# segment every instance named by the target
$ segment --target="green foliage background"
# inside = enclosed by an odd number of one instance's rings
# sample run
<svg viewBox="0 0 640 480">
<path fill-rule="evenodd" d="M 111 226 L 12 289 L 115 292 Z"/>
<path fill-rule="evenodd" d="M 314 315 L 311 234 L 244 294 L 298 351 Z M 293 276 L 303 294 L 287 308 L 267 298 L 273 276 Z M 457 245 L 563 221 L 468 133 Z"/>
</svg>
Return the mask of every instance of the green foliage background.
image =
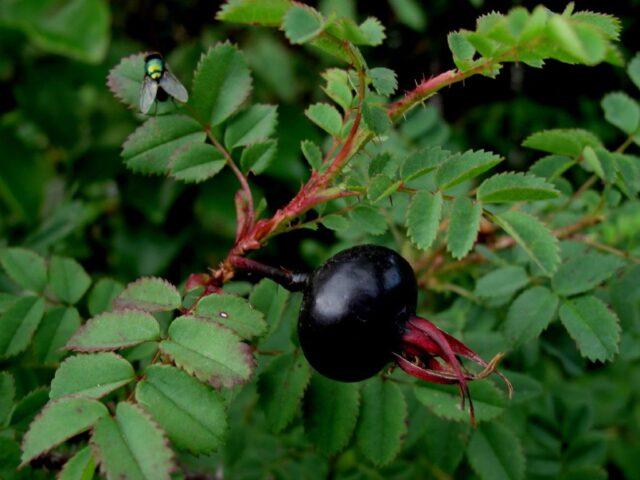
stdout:
<svg viewBox="0 0 640 480">
<path fill-rule="evenodd" d="M 640 174 L 638 148 L 640 66 L 601 64 L 591 67 L 550 62 L 542 70 L 508 62 L 496 79 L 478 76 L 444 90 L 392 130 L 374 114 L 380 94 L 364 113 L 367 127 L 380 137 L 353 159 L 354 166 L 341 181 L 364 196 L 362 206 L 346 199 L 316 210 L 309 225 L 295 224 L 257 253 L 261 261 L 309 270 L 340 249 L 363 242 L 384 243 L 404 253 L 422 275 L 421 312 L 486 356 L 508 351 L 505 368 L 517 391 L 511 402 L 489 381 L 471 385 L 481 427 L 469 428 L 454 391 L 416 383 L 397 372 L 356 385 L 338 384 L 313 374 L 297 349 L 294 329 L 299 298 L 264 280 L 255 287 L 241 280 L 224 286 L 228 294 L 194 310 L 202 318 L 232 314 L 220 343 L 197 345 L 213 359 L 222 358 L 234 373 L 216 371 L 215 362 L 189 358 L 184 350 L 194 338 L 222 337 L 209 325 L 187 317 L 173 321 L 170 312 L 195 300 L 182 289 L 188 275 L 219 264 L 233 244 L 236 222 L 234 203 L 237 181 L 227 168 L 205 182 L 195 184 L 132 172 L 125 140 L 141 124 L 139 115 L 120 104 L 105 85 L 107 73 L 125 57 L 150 49 L 163 51 L 173 71 L 189 89 L 201 54 L 227 38 L 238 45 L 253 77 L 252 104 L 278 105 L 277 115 L 266 107 L 256 112 L 268 127 L 255 134 L 266 150 L 277 142 L 277 154 L 250 177 L 256 201 L 270 213 L 290 199 L 315 165 L 312 143 L 301 151 L 303 139 L 328 149 L 327 135 L 304 116 L 310 105 L 341 97 L 323 93 L 325 69 L 345 65 L 304 45 L 305 28 L 253 28 L 214 20 L 219 6 L 205 2 L 107 2 L 103 0 L 8 0 L 0 3 L 0 376 L 0 478 L 52 478 L 70 457 L 63 478 L 88 478 L 101 472 L 115 478 L 120 470 L 135 478 L 162 478 L 176 464 L 175 479 L 224 473 L 224 478 L 505 478 L 640 478 L 640 289 Z M 361 48 L 370 67 L 391 67 L 398 75 L 400 93 L 415 87 L 413 82 L 453 67 L 471 68 L 467 40 L 446 34 L 459 28 L 473 29 L 476 16 L 494 9 L 505 12 L 520 2 L 438 1 L 349 2 L 324 0 L 318 10 L 361 21 L 375 14 L 387 28 L 383 46 Z M 621 55 L 629 62 L 637 52 L 638 4 L 626 1 L 624 6 L 578 3 L 577 8 L 612 9 L 622 20 Z M 479 224 L 481 202 L 490 206 L 484 217 L 521 241 L 524 248 L 495 249 L 497 228 L 484 228 L 470 256 L 486 261 L 463 264 Z M 141 455 L 110 448 L 125 425 L 140 441 Z M 36 456 L 91 426 L 92 441 L 86 432 L 16 471 L 22 448 Z M 245 369 L 243 340 L 259 348 L 256 371 Z M 527 171 L 536 178 L 509 174 L 466 181 L 498 164 L 495 171 Z M 242 136 L 226 130 L 225 143 L 240 146 L 237 160 L 244 165 Z M 108 337 L 118 323 L 141 326 L 123 338 Z M 307 115 L 332 133 L 331 112 Z M 115 297 L 122 304 L 145 312 L 108 313 Z M 157 347 L 180 368 L 154 365 Z M 435 275 L 430 265 L 440 255 L 452 269 Z M 212 375 L 229 388 L 220 391 L 205 385 Z M 85 371 L 93 371 L 101 386 L 83 383 Z M 155 280 L 124 286 L 145 276 L 163 277 L 173 284 Z M 453 158 L 467 170 L 437 166 Z M 448 219 L 448 236 L 438 229 L 442 215 Z M 401 184 L 417 191 L 412 197 L 397 191 Z M 24 435 L 43 406 L 47 413 Z M 70 356 L 63 345 L 79 352 L 102 352 Z M 587 218 L 580 230 L 564 230 Z M 373 84 L 382 95 L 389 84 Z M 615 156 L 622 145 L 628 155 Z"/>
</svg>

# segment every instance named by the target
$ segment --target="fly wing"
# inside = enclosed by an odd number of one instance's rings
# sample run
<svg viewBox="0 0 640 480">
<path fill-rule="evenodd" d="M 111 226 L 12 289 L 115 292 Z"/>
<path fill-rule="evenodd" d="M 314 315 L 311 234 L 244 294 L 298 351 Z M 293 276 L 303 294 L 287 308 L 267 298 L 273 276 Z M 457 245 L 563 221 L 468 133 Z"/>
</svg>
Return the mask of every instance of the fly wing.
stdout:
<svg viewBox="0 0 640 480">
<path fill-rule="evenodd" d="M 182 84 L 169 70 L 165 70 L 159 82 L 160 86 L 170 95 L 182 103 L 186 103 L 188 100 L 188 93 L 186 89 Z"/>
<path fill-rule="evenodd" d="M 151 107 L 156 97 L 158 89 L 158 83 L 149 77 L 145 76 L 141 89 L 140 94 L 140 110 L 143 114 L 147 114 Z"/>
</svg>

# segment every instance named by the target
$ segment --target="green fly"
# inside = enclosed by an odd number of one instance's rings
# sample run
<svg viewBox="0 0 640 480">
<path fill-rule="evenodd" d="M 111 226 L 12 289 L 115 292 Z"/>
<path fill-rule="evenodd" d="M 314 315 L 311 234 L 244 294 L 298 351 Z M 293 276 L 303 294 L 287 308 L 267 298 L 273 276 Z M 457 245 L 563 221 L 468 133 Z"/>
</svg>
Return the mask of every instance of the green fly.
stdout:
<svg viewBox="0 0 640 480">
<path fill-rule="evenodd" d="M 183 103 L 188 102 L 188 93 L 186 89 L 182 84 L 169 70 L 164 58 L 158 53 L 154 52 L 149 54 L 145 58 L 145 62 L 144 66 L 145 72 L 140 95 L 140 109 L 143 114 L 147 114 L 155 100 L 162 102 L 166 101 L 170 96 Z"/>
</svg>

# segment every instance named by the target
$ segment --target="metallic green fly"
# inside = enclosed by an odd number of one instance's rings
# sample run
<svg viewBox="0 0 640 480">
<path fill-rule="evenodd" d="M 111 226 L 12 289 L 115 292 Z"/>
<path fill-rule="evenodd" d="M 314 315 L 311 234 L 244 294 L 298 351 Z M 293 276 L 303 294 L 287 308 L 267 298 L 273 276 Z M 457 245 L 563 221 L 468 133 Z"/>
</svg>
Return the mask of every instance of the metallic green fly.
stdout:
<svg viewBox="0 0 640 480">
<path fill-rule="evenodd" d="M 158 53 L 154 52 L 149 54 L 145 58 L 145 62 L 144 66 L 145 72 L 140 94 L 140 109 L 143 114 L 147 114 L 155 100 L 162 102 L 166 101 L 170 96 L 183 103 L 188 102 L 188 93 L 186 89 L 182 84 L 169 70 L 164 58 Z"/>
</svg>

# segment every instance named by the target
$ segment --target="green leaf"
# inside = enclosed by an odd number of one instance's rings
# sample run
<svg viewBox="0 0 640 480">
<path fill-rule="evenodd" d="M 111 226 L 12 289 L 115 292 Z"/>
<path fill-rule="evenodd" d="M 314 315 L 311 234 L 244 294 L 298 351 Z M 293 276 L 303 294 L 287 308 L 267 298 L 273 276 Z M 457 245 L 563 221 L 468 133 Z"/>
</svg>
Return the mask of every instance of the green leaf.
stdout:
<svg viewBox="0 0 640 480">
<path fill-rule="evenodd" d="M 554 154 L 565 155 L 571 157 L 580 157 L 585 146 L 590 146 L 593 148 L 603 147 L 600 141 L 595 135 L 588 131 L 579 129 L 554 129 L 537 132 L 531 135 L 521 144 L 526 147 Z"/>
<path fill-rule="evenodd" d="M 187 374 L 171 366 L 165 365 L 152 365 L 146 369 L 145 379 L 137 385 L 135 394 L 137 402 L 144 406 L 166 432 L 168 437 L 176 447 L 196 454 L 214 451 L 223 444 L 227 428 L 227 420 L 223 403 L 217 393 Z"/>
<path fill-rule="evenodd" d="M 20 463 L 20 447 L 16 440 L 2 436 L 0 439 L 0 477 L 4 479 L 13 479 L 16 475 L 16 471 Z"/>
<path fill-rule="evenodd" d="M 453 386 L 422 383 L 414 389 L 416 398 L 438 416 L 449 420 L 469 422 L 468 401 L 464 410 L 460 408 L 460 399 L 459 390 Z M 494 385 L 487 381 L 470 383 L 469 388 L 473 401 L 475 412 L 476 420 L 480 422 L 491 420 L 502 414 L 505 404 L 504 395 Z"/>
<path fill-rule="evenodd" d="M 331 105 L 324 103 L 317 103 L 312 105 L 305 110 L 305 115 L 313 122 L 325 131 L 335 137 L 339 137 L 342 126 L 342 118 L 339 112 Z"/>
<path fill-rule="evenodd" d="M 560 308 L 560 320 L 576 343 L 582 355 L 593 361 L 602 361 L 611 360 L 618 351 L 618 346 L 620 339 L 620 329 L 618 317 L 599 299 L 593 296 L 583 296 L 564 301 Z"/>
<path fill-rule="evenodd" d="M 169 339 L 161 342 L 160 347 L 162 352 L 172 358 L 176 365 L 203 381 L 207 382 L 216 388 L 229 388 L 248 381 L 253 371 L 254 363 L 251 348 L 246 344 L 241 342 L 235 333 L 225 328 L 210 322 L 193 317 L 184 316 L 178 318 L 172 322 L 169 328 Z"/>
<path fill-rule="evenodd" d="M 427 458 L 433 459 L 436 466 L 444 472 L 452 475 L 462 460 L 465 449 L 468 443 L 469 431 L 469 422 L 454 422 L 440 418 L 419 404 L 415 408 L 420 409 L 425 422 L 428 426 L 428 433 L 420 438 L 420 448 L 424 448 L 424 453 Z M 413 421 L 410 414 L 410 428 Z"/>
<path fill-rule="evenodd" d="M 365 232 L 374 235 L 380 235 L 387 231 L 388 226 L 387 221 L 383 214 L 373 207 L 365 205 L 361 205 L 350 212 L 350 218 L 356 226 Z"/>
<path fill-rule="evenodd" d="M 396 90 L 398 85 L 396 73 L 392 70 L 387 68 L 378 67 L 370 69 L 367 73 L 371 80 L 374 88 L 378 94 L 387 97 L 393 94 Z"/>
<path fill-rule="evenodd" d="M 99 314 L 112 309 L 114 300 L 117 298 L 124 289 L 124 287 L 121 283 L 109 278 L 104 278 L 96 282 L 89 294 L 87 304 L 91 316 L 95 316 Z"/>
<path fill-rule="evenodd" d="M 0 428 L 4 428 L 7 424 L 10 418 L 13 409 L 13 405 L 15 398 L 15 383 L 13 377 L 7 372 L 0 372 Z"/>
<path fill-rule="evenodd" d="M 616 256 L 590 252 L 585 254 L 571 258 L 566 262 L 562 263 L 552 279 L 552 286 L 554 291 L 559 295 L 568 296 L 585 292 L 592 289 L 607 280 L 619 269 L 624 265 L 624 261 Z"/>
<path fill-rule="evenodd" d="M 326 81 L 326 85 L 323 90 L 332 100 L 342 107 L 345 112 L 350 108 L 353 98 L 352 90 L 349 82 L 348 73 L 344 70 L 336 68 L 332 68 L 325 71 L 322 75 Z"/>
<path fill-rule="evenodd" d="M 636 133 L 640 127 L 640 105 L 633 99 L 623 92 L 613 92 L 606 95 L 602 100 L 602 107 L 604 111 L 606 120 L 610 123 L 629 135 Z"/>
<path fill-rule="evenodd" d="M 170 480 L 170 472 L 175 469 L 173 455 L 164 433 L 139 406 L 124 401 L 117 404 L 115 419 L 109 416 L 102 417 L 96 424 L 93 431 L 91 440 L 100 462 L 102 472 L 110 479 L 126 478 L 128 480 Z"/>
<path fill-rule="evenodd" d="M 406 218 L 406 224 L 409 237 L 414 244 L 419 248 L 426 251 L 431 245 L 435 239 L 437 234 L 442 211 L 442 195 L 440 192 L 433 194 L 427 191 L 420 191 L 414 195 L 407 211 Z"/>
<path fill-rule="evenodd" d="M 285 35 L 290 42 L 294 44 L 300 44 L 308 42 L 319 35 L 324 30 L 324 20 L 321 14 L 312 7 L 302 4 L 293 4 L 284 17 L 282 26 Z"/>
<path fill-rule="evenodd" d="M 478 151 L 472 151 L 470 150 L 461 154 L 455 154 L 446 162 L 439 167 L 436 176 L 436 182 L 439 187 L 444 190 L 473 178 L 483 173 L 492 168 L 503 160 L 500 156 L 482 150 Z"/>
<path fill-rule="evenodd" d="M 367 459 L 377 465 L 384 465 L 392 461 L 400 451 L 402 440 L 406 433 L 407 407 L 403 393 L 398 386 L 390 381 L 383 381 L 381 377 L 376 376 L 365 383 L 362 392 L 362 407 L 356 431 L 356 441 L 359 449 Z"/>
<path fill-rule="evenodd" d="M 27 393 L 15 405 L 11 418 L 11 427 L 20 432 L 25 432 L 36 416 L 49 400 L 48 395 L 48 389 L 45 387 L 41 387 Z"/>
<path fill-rule="evenodd" d="M 28 296 L 21 298 L 17 301 L 6 311 L 0 317 L 0 358 L 7 358 L 18 354 L 27 348 L 42 318 L 44 311 L 44 300 L 37 297 Z"/>
<path fill-rule="evenodd" d="M 75 259 L 56 256 L 53 256 L 50 262 L 49 269 L 49 286 L 55 295 L 61 300 L 69 304 L 74 304 L 78 302 L 87 291 L 91 283 L 91 279 L 82 266 Z"/>
<path fill-rule="evenodd" d="M 585 147 L 583 151 L 583 160 L 581 165 L 585 170 L 593 172 L 606 182 L 610 183 L 616 180 L 616 164 L 615 157 L 618 156 L 602 148 L 594 149 L 590 147 Z"/>
<path fill-rule="evenodd" d="M 40 362 L 46 365 L 53 365 L 58 363 L 62 359 L 66 352 L 63 350 L 68 341 L 81 325 L 81 318 L 76 308 L 70 307 L 57 307 L 47 310 L 33 339 L 33 350 L 35 358 Z"/>
<path fill-rule="evenodd" d="M 96 463 L 92 455 L 91 448 L 87 446 L 77 451 L 77 453 L 66 462 L 59 475 L 58 480 L 91 480 L 94 476 L 96 465 Z"/>
<path fill-rule="evenodd" d="M 147 341 L 152 341 L 158 339 L 160 335 L 160 328 L 156 319 L 148 313 L 131 310 L 125 310 L 116 312 L 99 314 L 86 322 L 67 343 L 66 349 L 83 352 L 104 351 L 114 350 L 131 347 Z"/>
<path fill-rule="evenodd" d="M 536 218 L 522 212 L 516 211 L 507 211 L 495 217 L 496 222 L 522 247 L 532 260 L 546 275 L 551 276 L 556 270 L 560 262 L 558 239 Z"/>
<path fill-rule="evenodd" d="M 472 248 L 477 236 L 482 216 L 482 207 L 479 203 L 475 203 L 466 196 L 458 196 L 453 203 L 449 222 L 447 238 L 447 248 L 451 253 L 454 258 L 460 259 L 466 256 Z"/>
<path fill-rule="evenodd" d="M 197 304 L 193 313 L 193 316 L 202 317 L 222 325 L 233 331 L 242 338 L 249 339 L 262 335 L 265 331 L 267 326 L 262 313 L 258 310 L 254 309 L 248 301 L 238 296 L 223 293 L 208 295 L 201 299 Z"/>
<path fill-rule="evenodd" d="M 245 148 L 242 153 L 240 164 L 243 171 L 246 172 L 252 171 L 254 174 L 258 175 L 262 173 L 268 168 L 275 156 L 277 151 L 277 140 L 267 140 L 267 141 L 256 143 Z"/>
<path fill-rule="evenodd" d="M 402 166 L 401 171 L 401 178 L 406 182 L 426 174 L 436 169 L 450 158 L 451 153 L 438 147 L 429 147 L 424 149 L 418 150 L 407 157 Z"/>
<path fill-rule="evenodd" d="M 367 197 L 371 203 L 376 203 L 383 199 L 388 197 L 398 189 L 401 183 L 400 181 L 395 181 L 383 174 L 373 177 L 367 191 Z"/>
<path fill-rule="evenodd" d="M 14 282 L 24 289 L 35 292 L 43 292 L 47 281 L 47 271 L 44 259 L 32 251 L 17 247 L 0 249 L 0 263 L 7 274 Z"/>
<path fill-rule="evenodd" d="M 571 18 L 591 25 L 597 27 L 607 38 L 614 40 L 618 40 L 622 29 L 621 23 L 619 19 L 612 15 L 588 11 L 580 11 L 573 14 Z"/>
<path fill-rule="evenodd" d="M 529 280 L 526 272 L 522 267 L 516 266 L 506 266 L 492 271 L 478 279 L 474 293 L 478 296 L 487 298 L 496 297 L 507 296 L 512 294 L 528 284 Z"/>
<path fill-rule="evenodd" d="M 200 143 L 189 143 L 180 147 L 173 152 L 169 165 L 171 176 L 177 180 L 187 183 L 199 183 L 211 178 L 221 171 L 224 167 L 226 163 L 224 155 L 216 148 L 212 145 Z"/>
<path fill-rule="evenodd" d="M 303 140 L 301 143 L 301 149 L 307 161 L 313 170 L 318 171 L 321 167 L 323 156 L 321 149 L 313 142 L 309 140 Z"/>
<path fill-rule="evenodd" d="M 376 135 L 381 135 L 391 128 L 391 121 L 385 109 L 381 107 L 365 103 L 362 108 L 362 118 L 368 129 Z"/>
<path fill-rule="evenodd" d="M 260 404 L 265 413 L 268 426 L 274 433 L 279 433 L 288 426 L 300 410 L 300 402 L 311 377 L 311 369 L 302 355 L 296 352 L 291 352 L 279 356 L 272 361 L 259 377 L 258 387 Z"/>
<path fill-rule="evenodd" d="M 358 29 L 359 33 L 363 38 L 362 40 L 358 39 L 353 43 L 370 46 L 377 46 L 381 44 L 385 38 L 385 28 L 376 17 L 368 17 L 365 21 L 360 24 Z"/>
<path fill-rule="evenodd" d="M 427 20 L 425 11 L 420 3 L 415 0 L 390 0 L 389 4 L 398 20 L 416 31 L 424 31 L 427 24 Z"/>
<path fill-rule="evenodd" d="M 176 150 L 188 144 L 204 142 L 206 135 L 201 126 L 192 118 L 182 115 L 167 115 L 150 118 L 132 134 L 128 137 L 123 146 L 122 157 L 126 165 L 132 170 L 140 173 L 153 174 L 164 174 L 169 173 L 172 156 Z"/>
<path fill-rule="evenodd" d="M 607 42 L 598 29 L 588 25 L 572 22 L 564 16 L 560 15 L 553 15 L 549 21 L 548 26 L 548 33 L 552 41 L 556 43 L 556 47 L 570 57 L 562 60 L 572 63 L 574 62 L 592 65 L 596 64 L 605 59 L 607 46 Z"/>
<path fill-rule="evenodd" d="M 70 397 L 48 403 L 30 425 L 28 431 L 24 437 L 22 445 L 22 465 L 26 464 L 31 460 L 48 451 L 70 438 L 89 429 L 99 419 L 108 413 L 107 408 L 101 403 L 92 399 Z"/>
<path fill-rule="evenodd" d="M 530 172 L 537 176 L 545 178 L 549 180 L 553 180 L 559 177 L 575 163 L 573 159 L 569 157 L 561 155 L 548 155 L 543 157 L 530 167 Z"/>
<path fill-rule="evenodd" d="M 475 54 L 476 50 L 472 43 L 467 40 L 463 32 L 451 32 L 447 38 L 449 47 L 452 53 L 454 61 L 457 67 L 463 70 L 468 67 Z"/>
<path fill-rule="evenodd" d="M 52 381 L 49 396 L 52 400 L 66 396 L 74 396 L 98 399 L 119 388 L 135 379 L 135 371 L 129 362 L 117 354 L 110 352 L 72 356 L 61 363 Z"/>
<path fill-rule="evenodd" d="M 218 20 L 237 23 L 256 25 L 260 25 L 276 27 L 280 26 L 286 12 L 291 6 L 291 0 L 228 0 L 221 8 L 216 17 Z"/>
<path fill-rule="evenodd" d="M 513 432 L 504 425 L 497 423 L 482 424 L 472 435 L 467 450 L 467 455 L 470 465 L 482 480 L 521 480 L 525 478 L 525 458 L 520 440 Z"/>
<path fill-rule="evenodd" d="M 337 382 L 318 375 L 313 375 L 305 399 L 305 430 L 308 437 L 324 455 L 331 455 L 337 453 L 346 446 L 353 433 L 357 420 L 359 405 L 359 394 L 356 385 L 352 383 Z"/>
<path fill-rule="evenodd" d="M 236 116 L 230 123 L 225 132 L 224 139 L 226 146 L 231 149 L 241 146 L 247 146 L 266 139 L 274 133 L 277 123 L 277 107 L 272 105 L 256 104 Z"/>
<path fill-rule="evenodd" d="M 148 312 L 170 311 L 181 307 L 181 296 L 177 289 L 170 283 L 163 279 L 155 277 L 145 277 L 127 285 L 126 289 L 116 298 L 115 305 L 120 309 L 133 309 Z"/>
<path fill-rule="evenodd" d="M 219 125 L 236 112 L 248 97 L 251 91 L 252 81 L 249 69 L 243 56 L 235 46 L 229 43 L 219 43 L 202 55 L 195 72 L 193 82 L 192 94 L 189 102 L 200 120 L 211 125 Z"/>
<path fill-rule="evenodd" d="M 62 55 L 83 62 L 96 64 L 101 62 L 106 55 L 110 39 L 110 11 L 108 3 L 103 0 L 73 0 L 61 3 L 53 0 L 22 0 L 18 2 L 7 2 L 3 7 L 3 20 L 13 22 L 15 26 L 21 28 L 28 37 L 36 46 L 45 51 Z M 82 25 L 81 30 L 77 25 Z"/>
<path fill-rule="evenodd" d="M 554 186 L 543 179 L 534 175 L 523 173 L 508 172 L 495 175 L 482 182 L 477 191 L 476 197 L 483 202 L 492 203 L 545 200 L 557 197 L 559 193 Z"/>
<path fill-rule="evenodd" d="M 526 290 L 519 295 L 510 306 L 504 324 L 504 330 L 505 334 L 516 348 L 538 337 L 547 327 L 555 317 L 559 300 L 557 296 L 544 287 L 539 286 L 535 286 Z"/>
<path fill-rule="evenodd" d="M 633 59 L 628 63 L 627 68 L 627 72 L 629 76 L 635 85 L 640 89 L 640 53 L 636 53 Z"/>
</svg>

